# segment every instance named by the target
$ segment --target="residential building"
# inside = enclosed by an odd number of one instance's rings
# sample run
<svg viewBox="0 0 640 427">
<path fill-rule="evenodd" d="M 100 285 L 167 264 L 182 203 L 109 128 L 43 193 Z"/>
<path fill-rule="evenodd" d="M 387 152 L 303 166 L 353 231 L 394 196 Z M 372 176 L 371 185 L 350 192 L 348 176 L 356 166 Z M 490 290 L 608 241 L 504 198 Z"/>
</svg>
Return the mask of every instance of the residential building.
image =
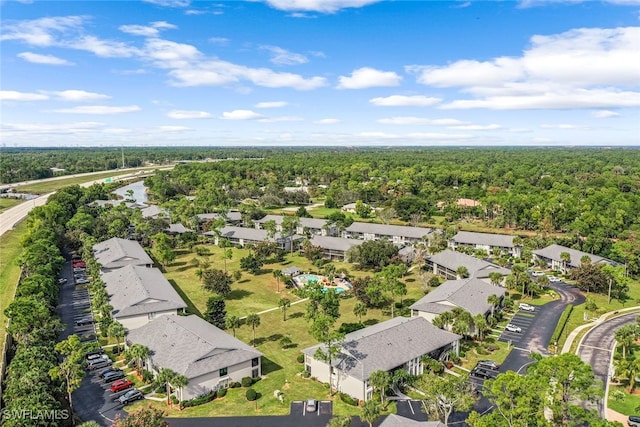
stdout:
<svg viewBox="0 0 640 427">
<path fill-rule="evenodd" d="M 401 368 L 414 375 L 423 374 L 422 356 L 426 355 L 438 360 L 450 352 L 458 354 L 460 336 L 437 328 L 422 317 L 397 317 L 381 323 L 347 334 L 338 354 L 332 358 L 331 364 L 317 357 L 318 348 L 326 353 L 326 346 L 321 344 L 302 350 L 305 356 L 305 369 L 320 382 L 329 383 L 333 389 L 347 394 L 358 400 L 370 400 L 374 391 L 368 381 L 372 373 L 379 370 L 392 372 Z"/>
<path fill-rule="evenodd" d="M 354 239 L 350 239 L 335 237 L 315 235 L 310 240 L 311 245 L 319 247 L 323 249 L 323 255 L 326 259 L 345 261 L 347 260 L 347 253 L 350 249 L 363 243 L 365 241 Z"/>
<path fill-rule="evenodd" d="M 426 257 L 425 262 L 426 269 L 449 280 L 461 279 L 457 273 L 458 267 L 466 267 L 470 278 L 476 278 L 488 280 L 489 274 L 493 272 L 497 272 L 504 276 L 510 275 L 510 270 L 489 262 L 461 253 L 448 249 L 439 253 Z"/>
<path fill-rule="evenodd" d="M 488 301 L 489 296 L 496 295 L 501 301 L 506 293 L 506 289 L 500 286 L 491 284 L 479 279 L 471 278 L 472 279 L 452 280 L 446 281 L 410 306 L 412 312 L 412 316 L 420 316 L 432 322 L 435 317 L 456 307 L 460 307 L 474 316 L 479 314 L 486 315 L 490 314 L 493 307 Z"/>
<path fill-rule="evenodd" d="M 291 250 L 291 244 L 303 238 L 297 235 L 289 236 L 283 236 L 278 232 L 271 238 L 267 230 L 252 228 L 230 226 L 226 226 L 214 231 L 210 231 L 202 234 L 214 237 L 214 244 L 218 245 L 222 238 L 226 239 L 233 244 L 243 246 L 249 246 L 254 245 L 260 242 L 264 242 L 271 241 L 276 243 L 280 249 Z"/>
<path fill-rule="evenodd" d="M 592 264 L 618 265 L 616 262 L 597 255 L 591 254 L 578 250 L 555 244 L 553 244 L 542 249 L 533 251 L 533 261 L 543 263 L 553 270 L 562 271 L 565 275 L 570 269 L 579 267 L 581 263 L 581 259 L 585 256 L 589 257 Z M 562 258 L 562 252 L 569 254 L 569 260 L 565 262 Z"/>
<path fill-rule="evenodd" d="M 298 224 L 296 228 L 296 233 L 300 235 L 309 236 L 317 235 L 328 236 L 334 236 L 338 234 L 338 228 L 324 219 L 314 218 L 306 218 L 298 218 Z M 276 230 L 282 233 L 282 223 L 285 216 L 277 215 L 268 215 L 258 220 L 254 221 L 256 228 L 264 229 L 264 223 L 268 221 L 274 221 L 276 225 Z"/>
<path fill-rule="evenodd" d="M 240 225 L 243 221 L 241 212 L 233 210 L 225 213 L 207 213 L 197 214 L 196 216 L 199 222 L 201 231 L 203 225 L 208 222 L 214 221 L 220 218 L 224 219 L 226 224 L 231 225 Z"/>
<path fill-rule="evenodd" d="M 498 253 L 506 253 L 513 257 L 521 258 L 522 245 L 518 245 L 514 244 L 514 240 L 515 236 L 496 234 L 460 231 L 448 242 L 451 249 L 457 250 L 461 247 L 470 247 L 476 250 L 485 250 L 489 256 Z"/>
<path fill-rule="evenodd" d="M 150 349 L 150 357 L 145 363 L 147 369 L 157 373 L 165 367 L 188 378 L 188 385 L 178 392 L 178 399 L 183 400 L 191 399 L 219 389 L 227 388 L 231 382 L 239 382 L 244 377 L 256 378 L 261 376 L 261 361 L 262 353 L 195 315 L 185 316 L 172 315 L 159 317 L 150 323 L 129 332 L 126 338 L 128 345 L 141 344 Z"/>
<path fill-rule="evenodd" d="M 283 276 L 291 277 L 295 277 L 303 272 L 296 266 L 292 266 L 284 269 L 283 268 L 281 272 Z"/>
<path fill-rule="evenodd" d="M 109 303 L 113 308 L 112 317 L 129 330 L 141 327 L 157 317 L 174 314 L 184 310 L 187 305 L 168 281 L 159 269 L 130 265 L 121 268 L 112 270 L 103 274 L 102 279 L 109 297 Z"/>
<path fill-rule="evenodd" d="M 93 246 L 93 250 L 96 261 L 101 265 L 102 271 L 108 271 L 130 265 L 144 266 L 149 267 L 153 267 L 153 261 L 137 241 L 119 238 L 112 238 L 105 241 L 98 243 Z"/>
<path fill-rule="evenodd" d="M 376 240 L 387 239 L 392 242 L 399 245 L 422 241 L 434 231 L 428 228 L 382 224 L 358 222 L 354 222 L 342 232 L 342 237 L 347 238 L 367 240 Z"/>
<path fill-rule="evenodd" d="M 179 223 L 171 223 L 173 224 L 169 224 L 169 226 L 166 230 L 168 234 L 181 234 L 189 232 L 193 232 L 193 230 L 186 228 L 183 224 Z"/>
</svg>

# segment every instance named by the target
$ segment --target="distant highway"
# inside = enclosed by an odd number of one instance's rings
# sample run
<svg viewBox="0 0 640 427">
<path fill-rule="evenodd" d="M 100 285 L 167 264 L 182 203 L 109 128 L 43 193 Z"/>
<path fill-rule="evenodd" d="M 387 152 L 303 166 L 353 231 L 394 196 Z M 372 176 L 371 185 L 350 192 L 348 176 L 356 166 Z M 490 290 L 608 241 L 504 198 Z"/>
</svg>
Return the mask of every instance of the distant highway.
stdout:
<svg viewBox="0 0 640 427">
<path fill-rule="evenodd" d="M 56 192 L 52 192 L 30 200 L 26 201 L 7 210 L 0 214 L 0 236 L 12 229 L 21 221 L 25 219 L 30 211 L 37 206 L 41 206 L 45 204 L 50 196 Z M 115 181 L 147 176 L 158 170 L 171 170 L 176 165 L 169 165 L 156 168 L 134 168 L 121 170 L 122 172 L 129 171 L 128 173 L 110 178 Z M 90 177 L 97 174 L 103 174 L 110 171 L 101 171 L 68 176 L 64 176 L 9 184 L 1 187 L 0 188 L 13 188 L 26 185 L 58 180 L 67 179 L 75 177 Z M 104 177 L 100 179 L 93 180 L 80 184 L 81 187 L 89 187 L 94 184 L 106 182 Z"/>
</svg>

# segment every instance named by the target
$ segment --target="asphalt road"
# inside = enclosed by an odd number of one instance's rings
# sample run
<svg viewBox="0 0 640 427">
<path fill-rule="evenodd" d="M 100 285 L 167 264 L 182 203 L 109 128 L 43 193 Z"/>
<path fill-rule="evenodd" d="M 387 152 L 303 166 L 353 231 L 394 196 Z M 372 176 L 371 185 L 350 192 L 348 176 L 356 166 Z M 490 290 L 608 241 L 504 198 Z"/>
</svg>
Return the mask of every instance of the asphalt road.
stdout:
<svg viewBox="0 0 640 427">
<path fill-rule="evenodd" d="M 535 313 L 525 312 L 516 314 L 512 322 L 522 327 L 522 333 L 515 335 L 509 332 L 504 333 L 500 340 L 511 339 L 514 347 L 500 368 L 501 372 L 509 370 L 524 374 L 526 367 L 534 361 L 530 357 L 530 353 L 534 352 L 549 355 L 548 347 L 558 321 L 563 311 L 568 304 L 581 304 L 585 298 L 575 286 L 560 282 L 561 283 L 553 283 L 550 287 L 558 293 L 561 298 L 536 308 Z M 526 316 L 533 313 L 534 317 Z"/>
<path fill-rule="evenodd" d="M 592 367 L 594 374 L 597 379 L 601 380 L 605 389 L 610 373 L 610 364 L 615 338 L 615 331 L 623 325 L 635 323 L 639 313 L 634 312 L 617 317 L 606 321 L 590 330 L 583 338 L 579 345 L 577 352 L 578 356 L 586 363 Z M 604 404 L 603 399 L 599 399 L 594 405 L 602 417 L 604 417 Z"/>
</svg>

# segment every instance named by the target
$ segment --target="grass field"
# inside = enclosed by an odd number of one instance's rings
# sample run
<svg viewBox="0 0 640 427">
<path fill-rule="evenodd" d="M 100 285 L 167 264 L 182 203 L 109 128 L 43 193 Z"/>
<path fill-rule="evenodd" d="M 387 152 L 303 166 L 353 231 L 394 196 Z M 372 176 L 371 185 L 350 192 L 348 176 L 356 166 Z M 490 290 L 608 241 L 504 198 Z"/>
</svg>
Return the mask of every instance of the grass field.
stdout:
<svg viewBox="0 0 640 427">
<path fill-rule="evenodd" d="M 35 194 L 45 194 L 67 186 L 78 185 L 91 181 L 105 179 L 110 177 L 114 177 L 127 174 L 133 172 L 137 169 L 144 170 L 152 169 L 149 167 L 141 167 L 143 168 L 127 169 L 126 171 L 118 170 L 81 176 L 70 176 L 67 178 L 47 181 L 15 187 L 16 192 Z"/>
<path fill-rule="evenodd" d="M 21 199 L 11 198 L 1 197 L 0 200 L 0 212 L 20 204 L 26 201 L 25 199 Z"/>
<path fill-rule="evenodd" d="M 4 344 L 7 318 L 4 314 L 5 307 L 13 300 L 20 273 L 20 269 L 16 261 L 22 252 L 22 248 L 20 242 L 26 231 L 26 223 L 22 222 L 16 226 L 16 228 L 0 236 L 0 349 Z"/>
</svg>

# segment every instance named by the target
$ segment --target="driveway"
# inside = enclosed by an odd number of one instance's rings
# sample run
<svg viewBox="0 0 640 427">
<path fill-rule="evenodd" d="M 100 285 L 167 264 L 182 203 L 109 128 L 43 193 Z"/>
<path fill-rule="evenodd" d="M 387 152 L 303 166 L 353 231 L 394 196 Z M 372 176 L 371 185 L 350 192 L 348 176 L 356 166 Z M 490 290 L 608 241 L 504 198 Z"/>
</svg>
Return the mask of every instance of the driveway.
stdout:
<svg viewBox="0 0 640 427">
<path fill-rule="evenodd" d="M 121 406 L 112 400 L 114 396 L 104 384 L 97 377 L 97 373 L 88 371 L 79 388 L 72 394 L 75 414 L 84 421 L 93 420 L 104 426 L 110 426 L 118 413 L 126 415 Z M 89 316 L 89 294 L 87 290 L 74 284 L 71 262 L 65 262 L 61 276 L 68 279 L 66 284 L 60 286 L 59 301 L 56 311 L 65 327 L 60 336 L 62 341 L 72 334 L 76 334 L 84 341 L 95 341 L 95 330 L 93 324 L 81 326 L 76 326 L 75 321 L 81 318 Z"/>
<path fill-rule="evenodd" d="M 615 331 L 622 326 L 626 324 L 634 324 L 638 315 L 637 311 L 633 313 L 625 314 L 604 322 L 590 330 L 583 338 L 579 345 L 577 352 L 578 356 L 586 363 L 592 367 L 596 379 L 601 380 L 605 388 L 609 378 L 610 370 L 611 355 L 615 339 Z M 598 399 L 595 406 L 600 415 L 604 417 L 604 403 L 602 399 Z"/>
<path fill-rule="evenodd" d="M 514 347 L 501 366 L 500 371 L 504 372 L 508 370 L 523 373 L 527 366 L 534 362 L 529 356 L 532 351 L 546 355 L 550 354 L 547 349 L 558 321 L 563 311 L 568 304 L 582 304 L 585 299 L 577 287 L 562 282 L 558 282 L 550 285 L 558 294 L 561 298 L 538 307 L 534 313 L 524 312 L 516 314 L 512 323 L 520 322 L 526 324 L 526 328 L 520 325 L 523 330 L 516 342 L 515 337 L 512 342 Z M 527 314 L 535 314 L 533 318 L 527 316 Z M 531 321 L 525 320 L 521 318 L 531 319 Z"/>
</svg>

